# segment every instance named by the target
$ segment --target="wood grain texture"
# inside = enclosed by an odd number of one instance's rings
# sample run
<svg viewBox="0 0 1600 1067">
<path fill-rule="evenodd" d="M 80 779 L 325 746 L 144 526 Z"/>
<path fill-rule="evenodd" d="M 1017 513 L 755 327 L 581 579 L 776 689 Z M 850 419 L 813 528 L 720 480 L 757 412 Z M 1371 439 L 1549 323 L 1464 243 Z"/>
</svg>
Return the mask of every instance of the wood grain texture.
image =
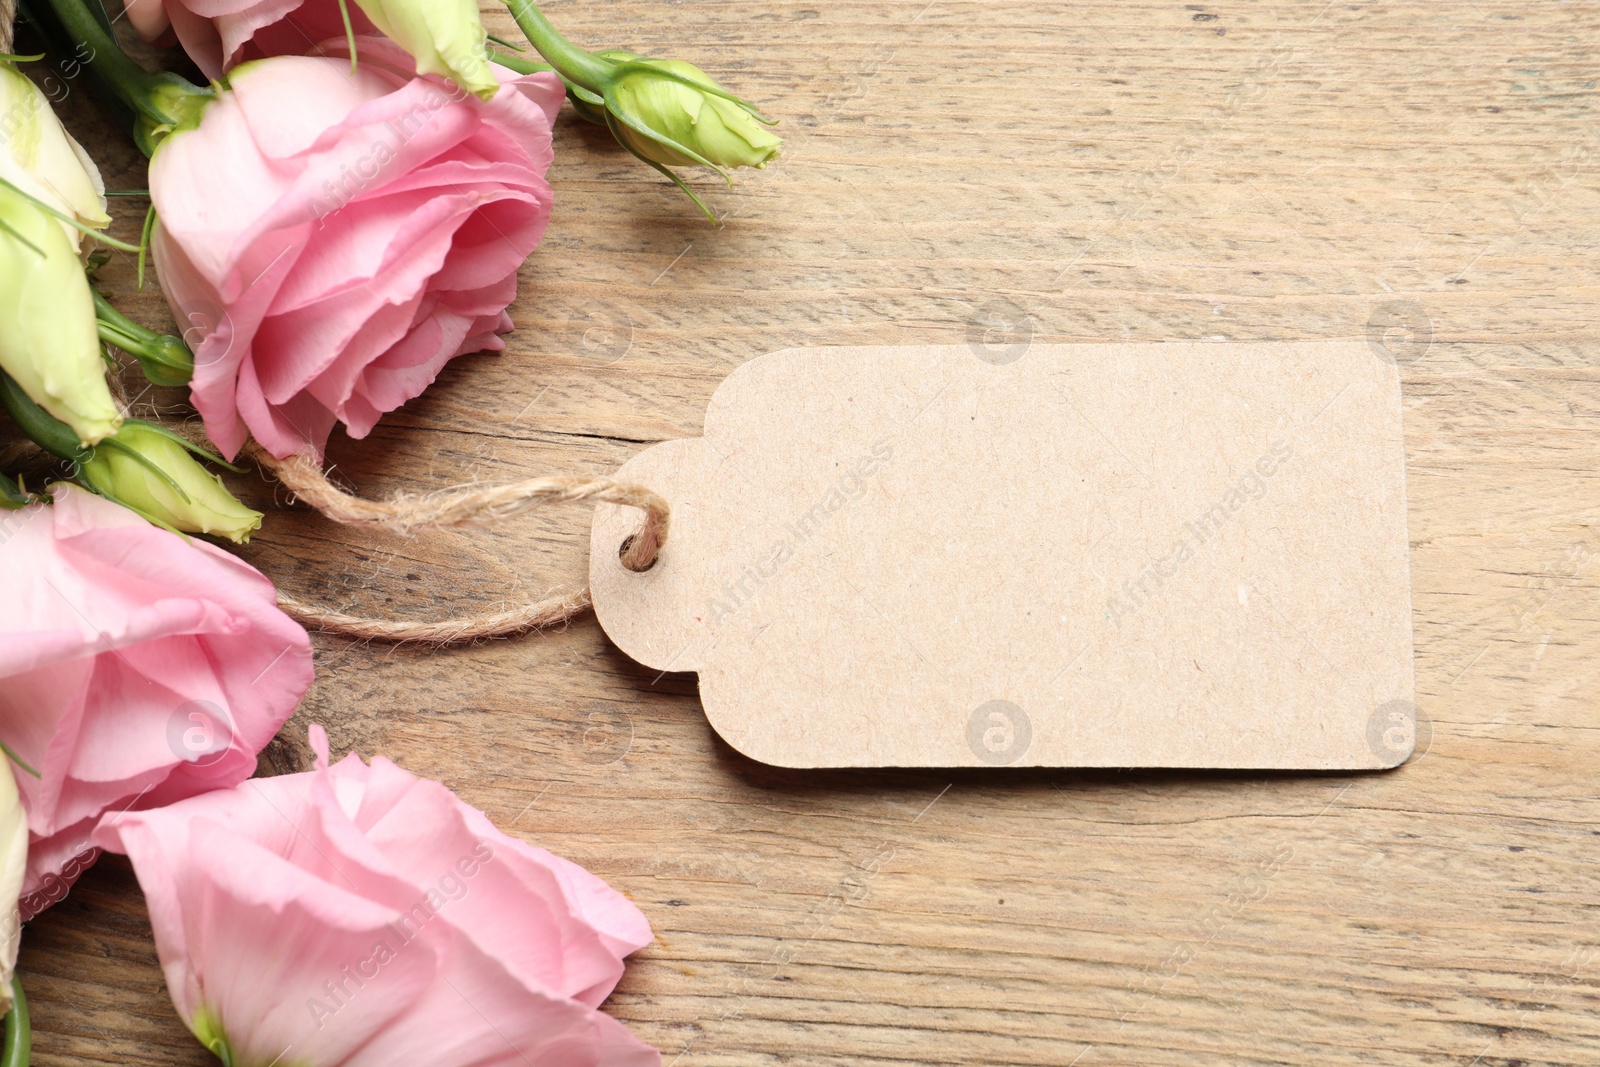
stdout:
<svg viewBox="0 0 1600 1067">
<path fill-rule="evenodd" d="M 543 247 L 526 267 L 508 353 L 457 360 L 428 394 L 332 452 L 342 476 L 366 493 L 551 473 L 606 473 L 650 441 L 694 434 L 719 379 L 755 354 L 797 344 L 965 343 L 993 330 L 1047 341 L 1363 337 L 1374 320 L 1418 327 L 1388 335 L 1404 366 L 1419 707 L 1429 723 L 1423 756 L 1392 774 L 1345 776 L 1022 772 L 798 772 L 753 765 L 716 740 L 700 714 L 692 676 L 655 676 L 613 650 L 590 618 L 565 630 L 442 653 L 317 639 L 317 685 L 264 762 L 274 772 L 307 766 L 306 724 L 326 723 L 336 752 L 357 748 L 445 781 L 508 830 L 580 861 L 632 896 L 656 927 L 608 1007 L 679 1067 L 723 1065 L 1591 1065 L 1600 1061 L 1598 609 L 1600 372 L 1596 362 L 1597 3 L 1147 2 L 574 3 L 547 9 L 577 40 L 691 57 L 785 120 L 786 157 L 730 192 L 700 180 L 722 223 L 708 226 L 678 194 L 567 115 L 557 134 L 557 212 Z M 588 515 L 558 510 L 499 529 L 395 539 L 351 532 L 280 506 L 245 556 L 297 595 L 351 610 L 426 617 L 522 600 L 583 579 Z M 33 1002 L 39 1065 L 208 1063 L 170 1010 L 136 886 L 124 861 L 108 858 L 26 932 L 21 975 Z M 130 313 L 155 323 L 167 313 L 120 256 L 105 275 Z M 90 141 L 116 184 L 142 185 L 132 148 L 102 135 Z M 240 490 L 271 506 L 272 488 L 241 479 Z M 122 235 L 135 234 L 140 205 L 123 203 Z"/>
</svg>

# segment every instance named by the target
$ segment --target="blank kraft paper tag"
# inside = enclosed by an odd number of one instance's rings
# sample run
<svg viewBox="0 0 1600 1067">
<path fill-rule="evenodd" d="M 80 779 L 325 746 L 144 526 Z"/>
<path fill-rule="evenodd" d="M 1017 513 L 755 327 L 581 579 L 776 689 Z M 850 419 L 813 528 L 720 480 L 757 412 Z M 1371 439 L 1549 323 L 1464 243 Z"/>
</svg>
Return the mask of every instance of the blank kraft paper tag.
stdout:
<svg viewBox="0 0 1600 1067">
<path fill-rule="evenodd" d="M 652 568 L 639 574 L 621 566 L 618 547 L 637 526 L 638 512 L 607 503 L 596 510 L 590 579 L 597 617 L 610 638 L 633 659 L 661 671 L 698 671 L 704 710 L 717 732 L 741 753 L 776 766 L 1068 766 L 1358 769 L 1396 766 L 1412 752 L 1416 719 L 1400 386 L 1396 366 L 1363 341 L 1191 343 L 792 349 L 742 365 L 712 396 L 702 437 L 656 444 L 623 466 L 618 477 L 653 488 L 672 504 L 671 535 Z"/>
</svg>

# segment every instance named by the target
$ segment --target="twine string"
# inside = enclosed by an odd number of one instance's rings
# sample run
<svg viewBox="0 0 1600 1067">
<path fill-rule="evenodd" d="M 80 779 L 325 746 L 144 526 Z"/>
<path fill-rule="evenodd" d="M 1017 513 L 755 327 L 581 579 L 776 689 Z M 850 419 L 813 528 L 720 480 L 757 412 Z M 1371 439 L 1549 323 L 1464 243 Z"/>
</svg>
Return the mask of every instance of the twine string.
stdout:
<svg viewBox="0 0 1600 1067">
<path fill-rule="evenodd" d="M 424 493 L 399 493 L 384 501 L 359 497 L 333 484 L 314 457 L 302 453 L 281 461 L 253 443 L 245 447 L 249 456 L 298 498 L 332 520 L 349 525 L 383 528 L 406 536 L 425 529 L 491 524 L 544 503 L 595 501 L 639 507 L 646 515 L 640 530 L 625 541 L 620 551 L 622 565 L 640 573 L 652 566 L 668 535 L 670 510 L 666 501 L 648 488 L 608 478 L 545 477 L 492 486 L 461 486 Z M 322 631 L 384 641 L 444 644 L 507 635 L 566 622 L 591 605 L 588 589 L 558 591 L 535 603 L 494 613 L 432 621 L 402 621 L 367 618 L 319 608 L 279 591 L 279 607 L 302 623 Z"/>
<path fill-rule="evenodd" d="M 14 26 L 16 11 L 16 0 L 0 0 L 0 54 L 10 54 L 14 43 Z"/>
<path fill-rule="evenodd" d="M 276 599 L 280 608 L 303 625 L 318 632 L 396 643 L 420 643 L 442 645 L 512 635 L 567 622 L 591 605 L 588 589 L 559 592 L 532 604 L 499 612 L 445 619 L 436 622 L 385 620 L 336 612 L 310 604 L 279 590 Z"/>
</svg>

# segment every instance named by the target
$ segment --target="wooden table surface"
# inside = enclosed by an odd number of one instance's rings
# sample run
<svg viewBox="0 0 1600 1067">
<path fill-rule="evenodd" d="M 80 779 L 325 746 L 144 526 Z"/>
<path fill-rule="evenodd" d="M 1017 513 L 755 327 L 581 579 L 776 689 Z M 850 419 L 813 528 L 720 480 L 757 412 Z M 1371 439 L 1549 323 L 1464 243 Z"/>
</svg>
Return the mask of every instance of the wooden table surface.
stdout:
<svg viewBox="0 0 1600 1067">
<path fill-rule="evenodd" d="M 996 327 L 1046 341 L 1361 337 L 1386 322 L 1403 371 L 1422 756 L 1392 774 L 790 772 L 751 763 L 717 740 L 703 719 L 692 674 L 657 677 L 614 650 L 589 616 L 560 631 L 441 652 L 316 638 L 317 684 L 264 761 L 269 772 L 307 767 L 306 725 L 326 723 L 336 752 L 382 753 L 455 789 L 506 829 L 585 864 L 637 901 L 656 929 L 607 1007 L 675 1065 L 1487 1065 L 1600 1064 L 1600 762 L 1596 359 L 1600 6 L 1593 3 L 1157 2 L 558 2 L 547 11 L 579 41 L 691 57 L 784 120 L 784 159 L 729 191 L 698 180 L 723 221 L 710 226 L 671 188 L 567 114 L 557 132 L 556 213 L 543 247 L 526 266 L 507 353 L 456 360 L 426 396 L 385 419 L 369 440 L 334 444 L 338 474 L 365 493 L 542 474 L 607 472 L 651 441 L 697 434 L 712 389 L 741 362 L 786 345 L 966 342 Z M 494 529 L 397 538 L 337 528 L 250 477 L 239 490 L 274 511 L 244 555 L 295 595 L 386 617 L 437 617 L 521 601 L 584 579 L 589 513 L 558 509 Z M 136 882 L 114 856 L 27 930 L 20 969 L 35 1012 L 36 1064 L 202 1064 L 210 1061 L 170 1009 Z M 105 275 L 137 318 L 167 315 L 120 256 Z M 143 185 L 131 147 L 92 136 L 113 184 Z M 135 234 L 142 202 L 121 202 L 120 233 Z"/>
</svg>

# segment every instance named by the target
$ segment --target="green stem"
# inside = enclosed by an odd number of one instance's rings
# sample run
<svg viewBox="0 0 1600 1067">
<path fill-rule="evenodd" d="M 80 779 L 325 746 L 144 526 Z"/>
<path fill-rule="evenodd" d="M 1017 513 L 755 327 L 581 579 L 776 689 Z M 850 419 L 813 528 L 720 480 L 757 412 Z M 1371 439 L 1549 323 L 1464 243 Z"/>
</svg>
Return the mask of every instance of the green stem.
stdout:
<svg viewBox="0 0 1600 1067">
<path fill-rule="evenodd" d="M 67 33 L 79 44 L 87 46 L 93 56 L 91 63 L 121 97 L 143 116 L 157 123 L 169 122 L 172 118 L 154 109 L 153 100 L 157 78 L 128 57 L 80 0 L 50 0 L 51 5 Z"/>
<path fill-rule="evenodd" d="M 37 405 L 9 375 L 0 370 L 0 406 L 4 407 L 21 430 L 45 451 L 62 459 L 76 462 L 86 458 L 90 452 L 80 446 L 76 432 L 64 423 L 54 418 Z"/>
<path fill-rule="evenodd" d="M 97 289 L 93 294 L 97 319 L 97 329 L 101 340 L 131 354 L 137 359 L 146 378 L 156 385 L 175 386 L 187 384 L 193 376 L 193 355 L 181 338 L 156 333 L 126 318 Z"/>
<path fill-rule="evenodd" d="M 0 1048 L 0 1067 L 28 1067 L 31 1056 L 31 1027 L 27 1003 L 18 977 L 14 973 L 11 980 L 13 1004 L 5 1019 L 3 1044 Z"/>
<path fill-rule="evenodd" d="M 104 320 L 97 320 L 97 329 L 101 341 L 123 350 L 137 354 L 144 347 L 146 339 L 125 332 L 115 324 Z"/>
<path fill-rule="evenodd" d="M 490 47 L 488 51 L 490 59 L 495 63 L 523 75 L 546 72 L 552 72 L 556 69 L 548 64 L 521 58 L 498 48 Z"/>
<path fill-rule="evenodd" d="M 153 341 L 158 335 L 127 318 L 117 309 L 97 290 L 92 290 L 96 315 L 101 327 L 101 337 L 106 340 L 105 331 L 109 326 L 135 340 Z M 111 341 L 119 347 L 123 347 L 119 342 Z"/>
<path fill-rule="evenodd" d="M 531 0 L 505 0 L 514 19 L 530 42 L 563 78 L 591 92 L 602 94 L 609 80 L 609 73 L 614 65 L 583 50 L 561 35 Z M 58 3 L 66 0 L 53 0 Z"/>
<path fill-rule="evenodd" d="M 140 117 L 134 137 L 148 156 L 165 133 L 197 124 L 201 110 L 216 94 L 214 90 L 200 87 L 173 73 L 147 71 L 122 51 L 111 34 L 84 5 L 83 0 L 49 0 L 66 33 L 91 53 L 90 64 L 104 80 Z"/>
</svg>

